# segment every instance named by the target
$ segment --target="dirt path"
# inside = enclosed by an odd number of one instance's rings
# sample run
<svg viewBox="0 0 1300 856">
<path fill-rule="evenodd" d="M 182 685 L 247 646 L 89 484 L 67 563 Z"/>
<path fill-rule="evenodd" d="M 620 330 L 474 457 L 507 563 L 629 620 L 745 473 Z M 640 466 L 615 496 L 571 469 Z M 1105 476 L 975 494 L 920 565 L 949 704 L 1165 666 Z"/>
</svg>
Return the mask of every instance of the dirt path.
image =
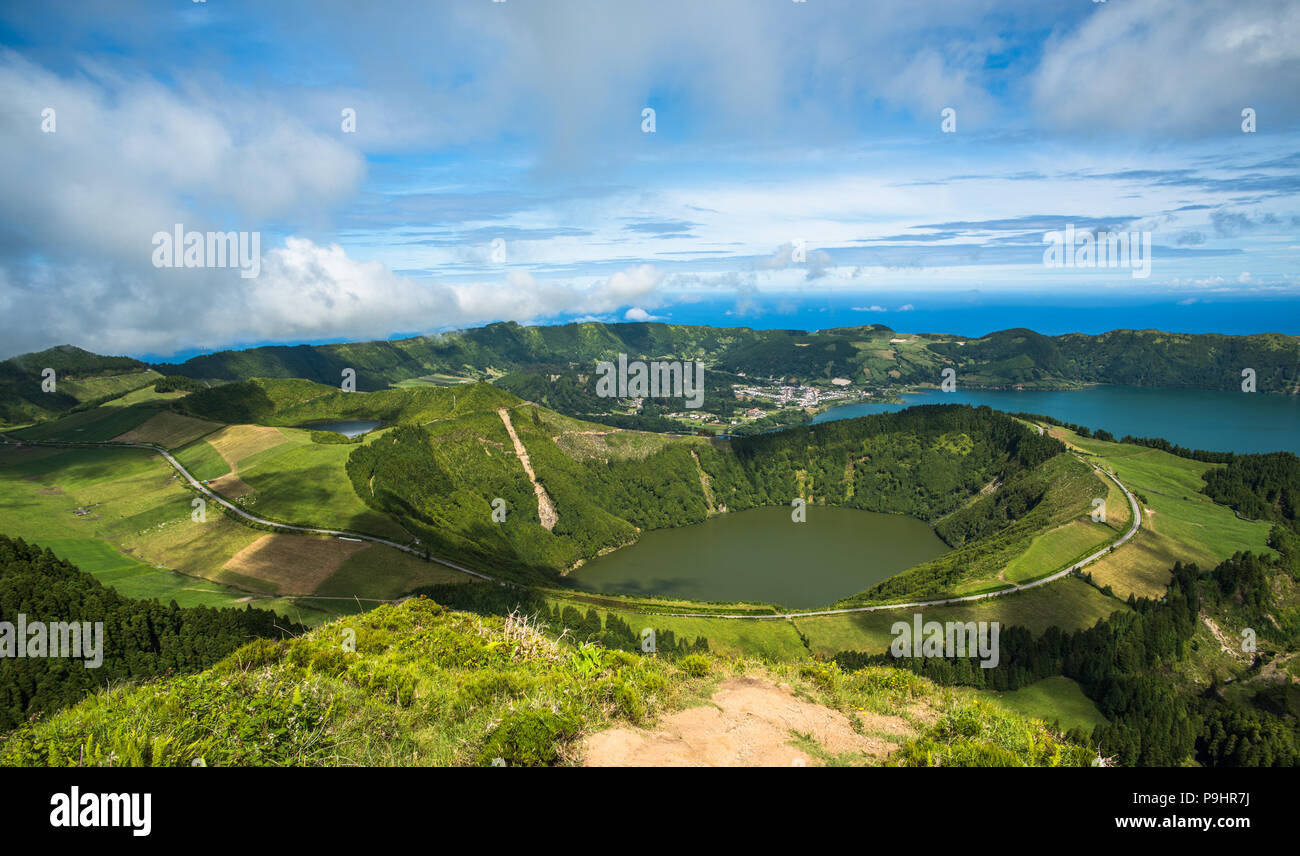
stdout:
<svg viewBox="0 0 1300 856">
<path fill-rule="evenodd" d="M 1210 631 L 1220 645 L 1223 652 L 1241 660 L 1249 659 L 1249 656 L 1245 654 L 1237 648 L 1236 649 L 1228 643 L 1235 641 L 1225 634 L 1213 619 L 1203 612 L 1200 616 L 1202 622 Z"/>
<path fill-rule="evenodd" d="M 539 483 L 532 468 L 527 450 L 514 429 L 510 417 L 509 408 L 499 408 L 498 413 L 513 443 L 516 455 L 523 467 L 532 485 L 538 501 L 538 513 L 542 526 L 549 531 L 553 529 L 558 519 L 558 514 L 550 497 L 543 486 Z"/>
<path fill-rule="evenodd" d="M 708 513 L 713 515 L 718 510 L 713 492 L 711 488 L 711 479 L 703 469 L 697 452 L 693 449 L 691 453 L 699 479 L 702 491 L 706 500 Z"/>
<path fill-rule="evenodd" d="M 595 733 L 584 741 L 584 765 L 589 766 L 803 766 L 821 763 L 791 741 L 810 739 L 829 755 L 853 754 L 863 761 L 890 755 L 898 744 L 882 735 L 911 736 L 913 730 L 902 717 L 861 714 L 862 731 L 855 730 L 846 716 L 840 712 L 796 697 L 788 687 L 760 677 L 742 677 L 725 680 L 712 697 L 712 704 L 688 709 L 665 718 L 657 730 L 618 728 Z"/>
</svg>

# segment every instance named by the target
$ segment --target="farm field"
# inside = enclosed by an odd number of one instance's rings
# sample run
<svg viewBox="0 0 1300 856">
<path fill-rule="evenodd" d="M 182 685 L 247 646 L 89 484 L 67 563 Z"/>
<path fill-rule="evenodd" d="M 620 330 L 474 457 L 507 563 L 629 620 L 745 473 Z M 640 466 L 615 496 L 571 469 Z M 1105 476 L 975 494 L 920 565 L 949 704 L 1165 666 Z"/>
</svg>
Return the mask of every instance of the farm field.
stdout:
<svg viewBox="0 0 1300 856">
<path fill-rule="evenodd" d="M 138 426 L 156 414 L 158 408 L 148 405 L 119 406 L 103 406 L 70 414 L 59 419 L 7 432 L 19 440 L 73 442 L 105 442 Z"/>
<path fill-rule="evenodd" d="M 356 494 L 346 471 L 346 461 L 356 445 L 312 443 L 309 430 L 256 426 L 232 425 L 185 446 L 175 456 L 197 478 L 214 482 L 210 487 L 232 498 L 238 498 L 242 506 L 264 518 L 286 523 L 361 532 L 400 541 L 410 540 L 410 534 L 390 518 L 367 507 Z"/>
<path fill-rule="evenodd" d="M 169 450 L 183 446 L 197 439 L 223 428 L 219 423 L 192 418 L 163 409 L 133 429 L 113 438 L 115 442 L 134 443 L 149 443 L 158 445 Z"/>
<path fill-rule="evenodd" d="M 1052 429 L 1054 433 L 1111 469 L 1139 498 L 1144 517 L 1141 531 L 1124 548 L 1097 561 L 1087 569 L 1099 586 L 1109 585 L 1118 597 L 1125 598 L 1131 593 L 1143 598 L 1161 595 L 1168 581 L 1170 568 L 1178 561 L 1195 563 L 1205 571 L 1239 551 L 1268 552 L 1267 541 L 1271 524 L 1239 519 L 1231 509 L 1216 504 L 1201 492 L 1204 484 L 1200 474 L 1217 465 L 1186 459 L 1155 449 L 1083 438 L 1065 429 Z"/>
<path fill-rule="evenodd" d="M 254 602 L 314 625 L 340 609 L 317 600 L 294 602 L 278 595 L 313 593 L 316 586 L 334 580 L 321 594 L 393 599 L 420 585 L 463 580 L 464 575 L 381 545 L 362 545 L 362 550 L 338 539 L 264 533 L 238 523 L 209 506 L 204 523 L 191 519 L 193 493 L 183 487 L 173 468 L 152 452 L 129 449 L 58 449 L 50 447 L 0 448 L 0 531 L 46 546 L 133 597 L 175 598 L 180 605 L 241 605 L 257 594 Z M 305 558 L 297 552 L 314 541 L 329 545 L 322 556 L 308 549 Z M 245 554 L 260 540 L 264 546 Z"/>
</svg>

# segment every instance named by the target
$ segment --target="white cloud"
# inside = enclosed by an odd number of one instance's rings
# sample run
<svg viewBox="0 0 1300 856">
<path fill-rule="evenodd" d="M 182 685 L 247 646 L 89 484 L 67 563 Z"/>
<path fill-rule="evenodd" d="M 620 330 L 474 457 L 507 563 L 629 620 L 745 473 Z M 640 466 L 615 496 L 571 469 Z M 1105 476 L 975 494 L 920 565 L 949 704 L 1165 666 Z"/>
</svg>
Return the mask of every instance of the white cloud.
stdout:
<svg viewBox="0 0 1300 856">
<path fill-rule="evenodd" d="M 1125 131 L 1147 137 L 1193 133 L 1240 134 L 1241 109 L 1252 106 L 1277 127 L 1294 124 L 1300 112 L 1300 87 L 1278 84 L 1300 77 L 1300 6 L 1290 0 L 1150 0 L 1102 4 L 1074 31 L 1057 33 L 1046 45 L 1043 61 L 1031 82 L 1034 104 L 1055 125 L 1075 131 Z"/>
<path fill-rule="evenodd" d="M 660 318 L 651 314 L 645 310 L 639 307 L 630 307 L 624 314 L 625 320 L 639 322 L 659 321 Z"/>
</svg>

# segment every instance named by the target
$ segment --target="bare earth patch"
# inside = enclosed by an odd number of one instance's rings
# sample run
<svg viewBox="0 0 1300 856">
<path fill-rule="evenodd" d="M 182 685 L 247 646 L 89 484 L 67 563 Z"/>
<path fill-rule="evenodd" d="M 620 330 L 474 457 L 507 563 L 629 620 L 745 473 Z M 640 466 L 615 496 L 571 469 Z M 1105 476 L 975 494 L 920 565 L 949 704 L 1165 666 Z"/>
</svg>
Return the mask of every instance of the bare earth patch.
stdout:
<svg viewBox="0 0 1300 856">
<path fill-rule="evenodd" d="M 208 486 L 228 498 L 235 499 L 245 496 L 253 492 L 253 488 L 232 473 L 209 481 Z"/>
<path fill-rule="evenodd" d="M 366 543 L 340 540 L 332 537 L 301 536 L 278 534 L 266 534 L 231 557 L 223 566 L 225 570 L 276 584 L 279 594 L 311 594 L 352 555 L 371 546 Z"/>
<path fill-rule="evenodd" d="M 881 732 L 908 735 L 913 731 L 902 718 L 861 713 L 864 734 L 855 731 L 843 713 L 796 697 L 788 687 L 763 678 L 741 677 L 724 681 L 712 697 L 712 705 L 688 709 L 664 718 L 657 731 L 621 727 L 591 734 L 584 742 L 584 765 L 590 766 L 800 766 L 818 762 L 791 743 L 799 735 L 808 736 L 831 756 L 851 753 L 872 758 L 884 757 L 896 749 L 896 743 L 872 734 Z"/>
<path fill-rule="evenodd" d="M 241 460 L 289 441 L 276 427 L 248 425 L 231 425 L 207 438 L 207 442 L 214 448 L 235 472 Z"/>
<path fill-rule="evenodd" d="M 538 501 L 538 512 L 541 525 L 550 532 L 558 521 L 558 516 L 553 502 L 545 488 L 537 479 L 530 462 L 530 458 L 524 445 L 513 427 L 508 408 L 501 408 L 497 411 L 513 443 L 516 455 L 532 485 Z"/>
</svg>

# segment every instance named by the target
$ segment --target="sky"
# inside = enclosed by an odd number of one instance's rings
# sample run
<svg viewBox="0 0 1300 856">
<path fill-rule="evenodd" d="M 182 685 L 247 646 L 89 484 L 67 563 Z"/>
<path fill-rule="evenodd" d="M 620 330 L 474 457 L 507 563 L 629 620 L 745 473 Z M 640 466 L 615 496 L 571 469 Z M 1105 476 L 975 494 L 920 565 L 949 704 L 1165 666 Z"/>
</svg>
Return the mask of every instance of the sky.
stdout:
<svg viewBox="0 0 1300 856">
<path fill-rule="evenodd" d="M 1300 1 L 1230 0 L 872 0 L 448 0 L 408 3 L 118 1 L 0 4 L 0 358 L 68 342 L 99 352 L 167 360 L 235 345 L 391 338 L 509 320 L 532 324 L 594 319 L 814 329 L 860 324 L 976 335 L 1016 325 L 1056 332 L 1154 326 L 1192 331 L 1300 332 Z M 1105 268 L 1045 264 L 1053 233 L 1126 233 L 1150 242 L 1144 263 Z M 256 268 L 159 255 L 177 231 L 244 234 Z"/>
</svg>

